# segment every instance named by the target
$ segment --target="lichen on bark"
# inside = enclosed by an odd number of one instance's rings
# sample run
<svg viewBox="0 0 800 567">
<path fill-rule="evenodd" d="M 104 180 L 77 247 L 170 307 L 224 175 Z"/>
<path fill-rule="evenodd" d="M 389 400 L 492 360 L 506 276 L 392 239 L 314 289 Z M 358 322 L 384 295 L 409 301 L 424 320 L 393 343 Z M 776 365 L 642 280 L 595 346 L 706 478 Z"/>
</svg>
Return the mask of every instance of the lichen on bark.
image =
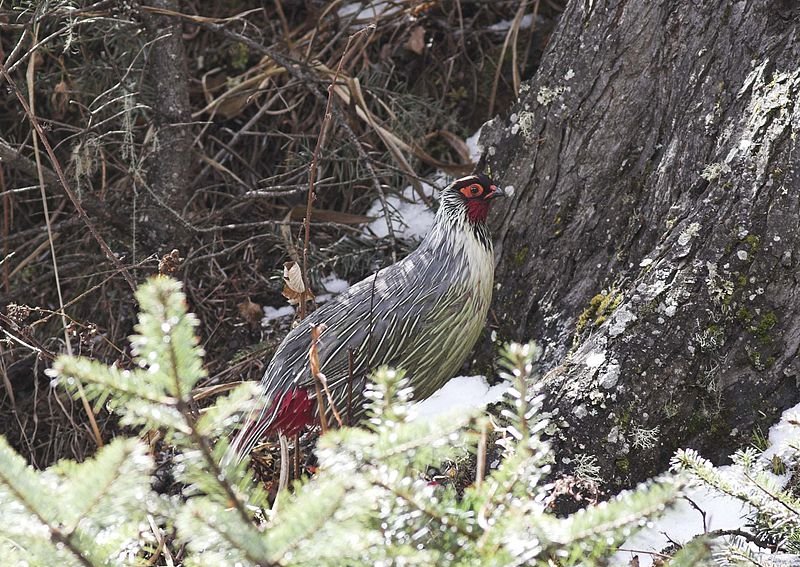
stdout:
<svg viewBox="0 0 800 567">
<path fill-rule="evenodd" d="M 796 353 L 800 345 L 800 286 L 795 278 L 800 198 L 795 140 L 800 124 L 800 46 L 790 41 L 796 27 L 768 0 L 739 0 L 724 10 L 688 2 L 602 2 L 588 12 L 584 2 L 570 2 L 539 69 L 508 118 L 498 117 L 484 128 L 483 145 L 496 149 L 485 158 L 502 185 L 514 185 L 517 193 L 498 220 L 500 261 L 496 278 L 502 283 L 494 302 L 502 336 L 521 340 L 536 339 L 547 346 L 549 409 L 563 426 L 552 432 L 561 453 L 595 455 L 610 488 L 628 485 L 665 469 L 670 456 L 678 447 L 694 447 L 719 460 L 747 441 L 754 427 L 766 428 L 781 410 L 799 401 Z M 545 105 L 536 98 L 543 88 L 563 84 L 567 69 L 572 71 L 567 88 L 552 92 Z M 657 442 L 643 443 L 643 431 L 655 431 Z M 519 115 L 526 114 L 526 135 L 520 136 Z"/>
</svg>

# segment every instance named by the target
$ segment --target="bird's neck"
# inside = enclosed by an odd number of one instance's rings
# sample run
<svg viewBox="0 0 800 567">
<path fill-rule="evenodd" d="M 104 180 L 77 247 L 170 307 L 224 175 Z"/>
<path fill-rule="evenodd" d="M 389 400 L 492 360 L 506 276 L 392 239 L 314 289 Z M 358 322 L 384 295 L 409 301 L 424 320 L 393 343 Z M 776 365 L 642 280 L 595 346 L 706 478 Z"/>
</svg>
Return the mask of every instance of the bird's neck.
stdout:
<svg viewBox="0 0 800 567">
<path fill-rule="evenodd" d="M 490 204 L 486 202 L 468 202 L 466 208 L 463 202 L 446 199 L 442 199 L 433 227 L 424 240 L 423 244 L 435 249 L 442 248 L 447 251 L 451 250 L 454 252 L 465 247 L 476 246 L 492 253 L 492 241 L 486 222 Z"/>
<path fill-rule="evenodd" d="M 466 204 L 467 210 L 467 220 L 474 225 L 477 224 L 485 224 L 487 219 L 490 207 L 490 204 L 487 200 L 480 199 L 469 200 Z"/>
</svg>

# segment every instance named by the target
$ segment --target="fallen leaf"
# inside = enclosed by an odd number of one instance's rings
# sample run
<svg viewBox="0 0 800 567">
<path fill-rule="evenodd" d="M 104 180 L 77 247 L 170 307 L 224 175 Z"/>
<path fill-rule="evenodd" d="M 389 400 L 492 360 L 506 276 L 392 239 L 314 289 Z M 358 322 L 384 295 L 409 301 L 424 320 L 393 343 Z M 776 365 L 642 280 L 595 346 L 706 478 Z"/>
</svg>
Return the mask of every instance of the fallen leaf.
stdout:
<svg viewBox="0 0 800 567">
<path fill-rule="evenodd" d="M 66 81 L 62 79 L 59 83 L 56 84 L 50 96 L 51 103 L 53 107 L 53 114 L 56 119 L 61 119 L 65 116 L 69 99 L 69 87 Z"/>
<path fill-rule="evenodd" d="M 283 276 L 285 285 L 282 293 L 287 299 L 291 305 L 297 305 L 304 301 L 308 301 L 313 300 L 314 296 L 312 292 L 306 289 L 302 276 L 301 267 L 295 262 L 285 262 Z"/>
<path fill-rule="evenodd" d="M 241 317 L 252 326 L 256 326 L 260 322 L 263 315 L 262 306 L 254 302 L 249 297 L 246 300 L 238 304 L 238 310 Z"/>
<path fill-rule="evenodd" d="M 425 47 L 425 29 L 421 26 L 415 26 L 411 31 L 408 39 L 405 44 L 405 47 L 409 50 L 419 55 L 423 54 Z"/>
</svg>

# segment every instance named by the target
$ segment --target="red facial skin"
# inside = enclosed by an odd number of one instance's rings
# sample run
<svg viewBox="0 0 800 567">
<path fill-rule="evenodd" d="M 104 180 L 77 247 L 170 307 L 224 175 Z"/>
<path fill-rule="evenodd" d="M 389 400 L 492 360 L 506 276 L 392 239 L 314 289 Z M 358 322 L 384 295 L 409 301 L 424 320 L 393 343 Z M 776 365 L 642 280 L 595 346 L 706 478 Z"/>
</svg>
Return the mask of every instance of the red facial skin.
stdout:
<svg viewBox="0 0 800 567">
<path fill-rule="evenodd" d="M 486 221 L 490 208 L 492 199 L 497 190 L 497 186 L 491 185 L 487 191 L 484 187 L 477 183 L 475 183 L 461 189 L 460 192 L 466 197 L 467 215 L 470 222 L 474 224 Z"/>
</svg>

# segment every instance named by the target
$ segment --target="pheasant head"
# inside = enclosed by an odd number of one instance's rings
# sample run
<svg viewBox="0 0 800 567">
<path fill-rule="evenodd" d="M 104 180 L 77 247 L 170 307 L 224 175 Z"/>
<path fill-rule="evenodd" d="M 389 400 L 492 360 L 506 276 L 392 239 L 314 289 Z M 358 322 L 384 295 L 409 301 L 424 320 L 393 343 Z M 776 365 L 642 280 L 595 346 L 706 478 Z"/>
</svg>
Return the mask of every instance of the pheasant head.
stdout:
<svg viewBox="0 0 800 567">
<path fill-rule="evenodd" d="M 491 248 L 491 238 L 486 223 L 491 206 L 495 198 L 505 196 L 505 192 L 484 174 L 475 174 L 458 179 L 453 182 L 441 192 L 440 206 L 434 233 L 440 228 L 447 234 L 431 234 L 431 240 L 438 240 L 442 238 L 451 243 L 454 236 L 450 233 L 453 229 L 457 233 L 474 235 L 475 239 L 486 248 Z"/>
</svg>

